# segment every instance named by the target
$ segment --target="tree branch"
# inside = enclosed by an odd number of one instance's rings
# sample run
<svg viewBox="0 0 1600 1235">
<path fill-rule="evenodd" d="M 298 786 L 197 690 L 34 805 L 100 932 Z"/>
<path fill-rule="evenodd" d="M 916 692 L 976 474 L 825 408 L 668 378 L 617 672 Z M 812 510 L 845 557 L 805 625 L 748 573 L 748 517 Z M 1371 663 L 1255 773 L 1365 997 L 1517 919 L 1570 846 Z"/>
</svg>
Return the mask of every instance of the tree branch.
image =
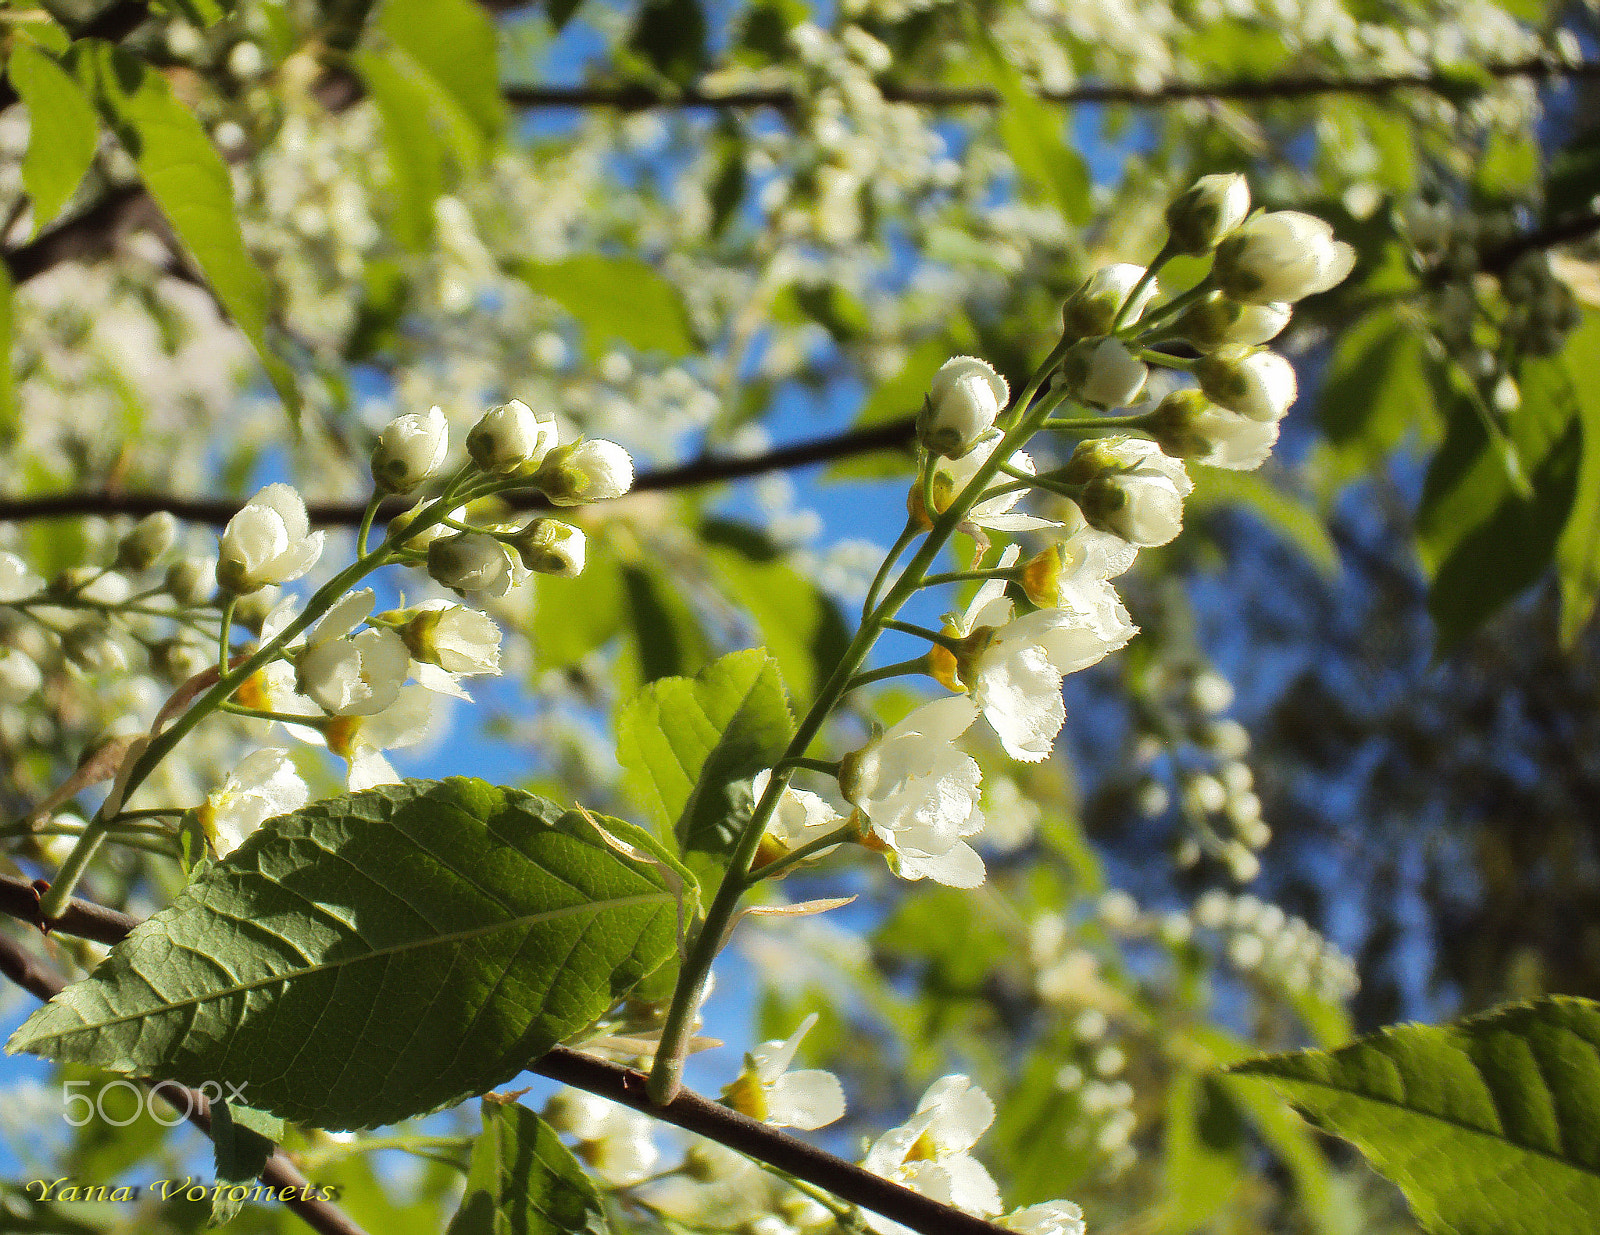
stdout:
<svg viewBox="0 0 1600 1235">
<path fill-rule="evenodd" d="M 315 1189 L 281 1150 L 273 1152 L 259 1178 L 275 1190 L 293 1189 L 292 1198 L 281 1201 L 320 1235 L 368 1235 L 365 1231 L 333 1203 L 314 1198 Z M 61 975 L 26 951 L 10 934 L 0 931 L 0 972 L 43 1001 L 47 1001 L 67 986 Z M 208 1100 L 197 1091 L 163 1081 L 161 1089 L 181 1089 L 188 1097 L 185 1107 L 188 1121 L 210 1137 L 210 1112 Z M 95 906 L 103 915 L 112 912 Z"/>
<path fill-rule="evenodd" d="M 704 457 L 682 464 L 638 473 L 632 492 L 666 491 L 716 483 L 872 453 L 907 449 L 914 437 L 914 420 L 907 418 L 779 448 L 759 454 L 739 457 Z M 0 498 L 0 522 L 87 516 L 129 515 L 139 517 L 162 510 L 195 523 L 223 526 L 243 505 L 232 498 L 185 498 L 163 493 L 79 492 L 16 498 Z M 358 526 L 364 511 L 364 503 L 322 502 L 308 504 L 308 515 L 314 526 Z M 533 491 L 507 493 L 502 497 L 514 510 L 543 510 L 551 508 L 541 494 Z M 413 499 L 387 499 L 380 508 L 379 517 L 386 520 L 412 507 Z"/>
<path fill-rule="evenodd" d="M 1418 89 L 1452 98 L 1473 87 L 1461 74 L 1443 70 L 1437 72 L 1341 78 L 1313 75 L 1293 75 L 1226 82 L 1171 82 L 1152 88 L 1092 83 L 1059 90 L 1041 90 L 1036 97 L 1052 103 L 1157 107 L 1183 101 L 1271 101 L 1337 94 L 1381 95 L 1404 89 Z M 693 88 L 671 92 L 641 83 L 612 86 L 551 87 L 534 85 L 508 86 L 502 91 L 508 103 L 520 108 L 575 108 L 604 107 L 627 111 L 653 109 L 732 109 L 766 107 L 792 111 L 804 96 L 790 87 L 773 87 L 710 93 Z M 887 82 L 878 85 L 884 100 L 930 107 L 1003 106 L 1002 94 L 990 87 Z M 1495 79 L 1523 78 L 1537 80 L 1600 78 L 1600 61 L 1566 64 L 1535 58 L 1522 61 L 1476 66 Z"/>
<path fill-rule="evenodd" d="M 527 1070 L 611 1100 L 715 1141 L 786 1171 L 837 1196 L 928 1235 L 1011 1235 L 1002 1227 L 951 1208 L 712 1101 L 686 1091 L 664 1106 L 653 1105 L 646 1092 L 646 1075 L 559 1045 L 529 1064 Z M 0 931 L 0 972 L 46 1001 L 65 986 L 62 978 L 31 956 L 9 936 Z M 99 933 L 85 936 L 114 944 L 138 924 L 136 919 L 74 898 L 68 912 Z M 18 885 L 31 898 L 31 890 L 23 881 L 0 877 L 0 910 L 32 922 L 33 915 L 13 909 L 21 894 L 9 885 Z M 318 1231 L 359 1235 L 359 1227 L 321 1225 L 297 1206 L 291 1206 Z M 331 1206 L 324 1206 L 345 1223 L 349 1220 Z M 209 1118 L 190 1120 L 208 1130 Z M 67 932 L 66 915 L 54 928 Z M 282 1164 L 298 1178 L 298 1171 L 284 1159 Z M 283 1156 L 277 1153 L 267 1170 Z M 115 939 L 105 937 L 120 928 Z"/>
</svg>

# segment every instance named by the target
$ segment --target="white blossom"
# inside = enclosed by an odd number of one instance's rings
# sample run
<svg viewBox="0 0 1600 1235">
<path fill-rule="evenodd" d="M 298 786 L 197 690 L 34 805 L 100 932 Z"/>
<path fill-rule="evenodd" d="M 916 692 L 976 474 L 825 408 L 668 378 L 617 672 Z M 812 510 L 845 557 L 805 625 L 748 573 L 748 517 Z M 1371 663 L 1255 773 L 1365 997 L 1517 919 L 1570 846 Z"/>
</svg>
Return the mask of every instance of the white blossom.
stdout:
<svg viewBox="0 0 1600 1235">
<path fill-rule="evenodd" d="M 554 416 L 548 412 L 536 413 L 520 400 L 513 401 L 488 410 L 468 434 L 466 445 L 469 455 L 478 466 L 489 472 L 509 474 L 538 467 L 550 449 L 557 444 L 558 432 Z"/>
<path fill-rule="evenodd" d="M 990 430 L 1009 397 L 1008 385 L 987 361 L 969 356 L 959 356 L 946 361 L 934 375 L 916 428 L 919 440 L 931 453 L 957 458 L 967 453 L 981 437 Z"/>
<path fill-rule="evenodd" d="M 582 572 L 586 559 L 586 536 L 581 529 L 553 518 L 541 517 L 532 520 L 516 534 L 512 543 L 523 566 L 529 571 L 561 577 L 575 577 Z"/>
<path fill-rule="evenodd" d="M 547 1123 L 558 1132 L 575 1138 L 577 1155 L 606 1182 L 619 1187 L 636 1183 L 648 1176 L 660 1155 L 653 1139 L 655 1120 L 603 1098 L 573 1089 L 563 1089 L 549 1099 L 542 1113 Z"/>
<path fill-rule="evenodd" d="M 791 787 L 786 786 L 770 819 L 757 856 L 757 866 L 772 861 L 836 828 L 841 823 L 841 817 L 825 800 L 815 793 Z M 759 801 L 766 791 L 771 778 L 771 769 L 763 769 L 752 779 L 751 792 L 754 800 Z M 832 850 L 821 850 L 819 856 Z"/>
<path fill-rule="evenodd" d="M 965 488 L 1003 440 L 1004 434 L 996 428 L 983 436 L 967 454 L 958 459 L 941 459 L 935 469 L 933 497 L 940 513 Z M 1034 516 L 1012 513 L 1013 509 L 1022 499 L 1023 491 L 1015 490 L 979 500 L 970 508 L 966 521 L 975 526 L 1005 532 L 1036 530 L 1056 527 L 1052 521 Z M 1031 476 L 1036 469 L 1031 456 L 1020 450 L 1013 453 L 1009 461 L 1010 466 Z M 1012 485 L 1014 479 L 1002 473 L 990 482 L 984 492 Z"/>
<path fill-rule="evenodd" d="M 24 703 L 33 697 L 42 685 L 42 677 L 39 667 L 31 657 L 18 648 L 0 648 L 0 701 L 12 704 Z"/>
<path fill-rule="evenodd" d="M 1085 1235 L 1086 1226 L 1081 1208 L 1076 1204 L 1062 1200 L 1054 1200 L 1033 1205 L 999 1217 L 996 1224 L 1023 1235 Z"/>
<path fill-rule="evenodd" d="M 1279 438 L 1279 420 L 1254 420 L 1213 404 L 1198 390 L 1181 390 L 1169 395 L 1152 413 L 1148 428 L 1165 454 L 1231 470 L 1255 470 L 1266 460 Z"/>
<path fill-rule="evenodd" d="M 845 797 L 868 819 L 871 837 L 889 853 L 895 872 L 911 880 L 926 877 L 950 886 L 976 887 L 984 880 L 982 859 L 963 839 L 979 832 L 984 824 L 979 804 L 980 770 L 976 762 L 953 746 L 977 716 L 976 706 L 964 696 L 953 696 L 923 704 L 864 748 L 847 756 L 839 778 Z"/>
<path fill-rule="evenodd" d="M 722 1091 L 727 1104 L 753 1118 L 775 1126 L 813 1130 L 837 1121 L 845 1112 L 844 1093 L 836 1076 L 824 1070 L 789 1071 L 800 1042 L 819 1019 L 816 1012 L 806 1017 L 789 1039 L 764 1042 L 746 1055 L 742 1074 Z"/>
<path fill-rule="evenodd" d="M 1350 274 L 1356 260 L 1353 247 L 1334 238 L 1332 227 L 1323 220 L 1294 210 L 1263 213 L 1245 222 L 1218 246 L 1212 276 L 1218 286 L 1233 299 L 1250 303 L 1291 302 L 1329 290 Z"/>
<path fill-rule="evenodd" d="M 197 810 L 200 823 L 219 857 L 226 857 L 267 819 L 297 810 L 309 801 L 310 791 L 296 769 L 288 750 L 268 747 L 251 751 L 233 770 L 219 788 L 211 793 Z"/>
<path fill-rule="evenodd" d="M 272 483 L 260 490 L 227 524 L 220 539 L 217 578 L 219 585 L 238 595 L 248 594 L 270 584 L 278 584 L 302 577 L 316 562 L 323 548 L 324 532 L 310 532 L 305 505 L 299 493 L 288 484 Z"/>
<path fill-rule="evenodd" d="M 432 729 L 438 704 L 433 692 L 421 686 L 408 686 L 400 689 L 393 703 L 382 711 L 371 715 L 338 717 L 327 726 L 325 735 L 296 726 L 290 731 L 311 741 L 325 741 L 329 749 L 348 763 L 347 786 L 356 791 L 381 785 L 399 783 L 401 778 L 383 754 L 385 750 L 408 747 L 425 741 Z"/>
<path fill-rule="evenodd" d="M 309 635 L 305 647 L 295 655 L 296 689 L 333 715 L 369 715 L 380 712 L 394 702 L 411 662 L 404 640 L 392 629 L 370 627 L 353 636 L 349 632 L 373 609 L 374 593 L 369 588 L 346 595 L 328 611 Z"/>
<path fill-rule="evenodd" d="M 955 633 L 970 644 L 970 655 L 963 655 L 959 670 L 964 685 L 1010 756 L 1029 763 L 1046 759 L 1066 718 L 1060 688 L 1064 675 L 1089 667 L 1128 642 L 1136 630 L 1107 580 L 1087 578 L 1057 588 L 1058 603 L 1013 619 L 1013 604 L 1005 597 L 1005 579 L 988 580 L 973 598 Z M 999 560 L 1002 569 L 1015 564 L 1019 549 L 1012 545 Z"/>
<path fill-rule="evenodd" d="M 22 559 L 10 552 L 0 552 L 0 603 L 12 602 L 36 595 L 44 586 L 42 579 L 29 571 Z"/>
<path fill-rule="evenodd" d="M 625 449 L 616 443 L 601 439 L 592 439 L 550 449 L 532 482 L 556 505 L 578 505 L 618 498 L 631 489 L 634 475 L 632 460 Z"/>
<path fill-rule="evenodd" d="M 989 1172 L 968 1152 L 993 1121 L 995 1109 L 987 1094 L 963 1075 L 952 1075 L 933 1082 L 906 1123 L 885 1133 L 870 1147 L 862 1164 L 866 1170 L 909 1187 L 937 1201 L 985 1218 L 999 1214 L 1002 1207 L 998 1189 Z"/>
<path fill-rule="evenodd" d="M 435 405 L 426 413 L 408 413 L 395 418 L 383 429 L 371 458 L 372 473 L 377 486 L 390 493 L 402 494 L 411 492 L 434 474 L 443 465 L 448 449 L 448 424 L 441 408 Z"/>
</svg>

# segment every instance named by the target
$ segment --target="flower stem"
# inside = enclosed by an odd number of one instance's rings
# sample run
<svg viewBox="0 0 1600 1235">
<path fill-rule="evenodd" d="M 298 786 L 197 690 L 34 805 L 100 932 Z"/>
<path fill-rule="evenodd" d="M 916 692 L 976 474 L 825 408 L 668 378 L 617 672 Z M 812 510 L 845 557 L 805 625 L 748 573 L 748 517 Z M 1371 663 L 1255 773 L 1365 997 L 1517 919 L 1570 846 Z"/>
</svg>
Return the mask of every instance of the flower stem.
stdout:
<svg viewBox="0 0 1600 1235">
<path fill-rule="evenodd" d="M 230 633 L 238 597 L 230 594 L 222 610 L 218 640 L 218 665 L 219 673 L 226 676 L 231 655 Z"/>
<path fill-rule="evenodd" d="M 838 761 L 832 761 L 803 757 L 791 757 L 780 761 L 777 767 L 784 770 L 797 769 L 805 769 L 832 776 L 837 776 L 840 768 Z"/>
<path fill-rule="evenodd" d="M 962 647 L 961 639 L 916 624 L 889 619 L 882 622 L 882 628 L 913 635 L 943 647 L 952 652 L 960 652 Z M 922 580 L 917 585 L 922 587 Z"/>
<path fill-rule="evenodd" d="M 854 841 L 859 834 L 856 823 L 850 822 L 775 859 L 745 876 L 744 882 L 746 889 L 761 881 L 775 877 L 797 864 L 828 848 Z"/>
<path fill-rule="evenodd" d="M 895 541 L 878 570 L 866 594 L 862 607 L 861 622 L 864 624 L 877 601 L 877 597 L 895 562 L 918 534 L 920 530 L 914 520 L 908 518 L 907 523 Z"/>
<path fill-rule="evenodd" d="M 954 571 L 927 575 L 922 582 L 922 588 L 929 588 L 940 585 L 968 581 L 1001 579 L 1014 582 L 1019 576 L 1017 567 L 998 567 L 994 568 Z"/>
<path fill-rule="evenodd" d="M 375 489 L 363 513 L 358 532 L 356 544 L 358 557 L 365 557 L 368 551 L 368 539 L 377 512 L 381 504 L 383 495 Z"/>
<path fill-rule="evenodd" d="M 848 693 L 872 682 L 902 676 L 924 674 L 928 672 L 927 658 L 924 656 L 893 663 L 877 669 L 862 671 L 855 674 L 846 685 L 843 693 Z"/>
</svg>

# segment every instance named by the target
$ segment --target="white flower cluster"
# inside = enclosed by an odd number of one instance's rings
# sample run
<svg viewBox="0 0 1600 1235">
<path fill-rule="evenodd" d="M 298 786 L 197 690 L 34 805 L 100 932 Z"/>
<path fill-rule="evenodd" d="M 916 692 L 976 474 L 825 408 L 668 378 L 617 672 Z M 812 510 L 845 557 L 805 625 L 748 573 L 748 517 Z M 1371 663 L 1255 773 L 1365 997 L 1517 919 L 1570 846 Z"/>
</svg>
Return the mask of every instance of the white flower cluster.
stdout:
<svg viewBox="0 0 1600 1235">
<path fill-rule="evenodd" d="M 1281 908 L 1250 895 L 1232 896 L 1217 888 L 1202 894 L 1190 914 L 1195 925 L 1220 935 L 1225 957 L 1236 970 L 1294 995 L 1309 992 L 1329 1002 L 1342 1003 L 1357 990 L 1358 978 L 1354 963 L 1303 919 L 1286 914 Z"/>
</svg>

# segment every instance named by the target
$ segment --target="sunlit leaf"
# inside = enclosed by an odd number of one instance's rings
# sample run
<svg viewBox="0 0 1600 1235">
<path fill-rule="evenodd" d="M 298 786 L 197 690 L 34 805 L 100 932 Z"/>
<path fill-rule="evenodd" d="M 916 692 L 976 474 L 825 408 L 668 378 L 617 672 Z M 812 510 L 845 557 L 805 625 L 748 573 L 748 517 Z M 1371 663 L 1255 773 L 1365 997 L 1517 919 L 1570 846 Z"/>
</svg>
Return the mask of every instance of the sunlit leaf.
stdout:
<svg viewBox="0 0 1600 1235">
<path fill-rule="evenodd" d="M 98 144 L 99 122 L 93 106 L 78 83 L 48 54 L 29 43 L 18 40 L 13 45 L 7 69 L 10 82 L 29 109 L 29 145 L 21 167 L 23 184 L 32 201 L 34 234 L 53 221 L 73 195 L 93 161 Z"/>
<path fill-rule="evenodd" d="M 609 1229 L 600 1195 L 574 1156 L 540 1117 L 522 1105 L 485 1099 L 482 1105 L 483 1130 L 474 1142 L 464 1197 L 445 1235 L 604 1235 Z"/>
<path fill-rule="evenodd" d="M 1233 1075 L 1264 1078 L 1320 1127 L 1354 1143 L 1376 1169 L 1399 1185 L 1424 1228 L 1449 1235 L 1575 1235 L 1593 1230 L 1594 1215 L 1600 1212 L 1600 1007 L 1587 1000 L 1553 997 L 1503 1008 L 1449 1025 L 1391 1027 L 1332 1052 L 1308 1051 L 1249 1060 L 1232 1067 Z"/>
<path fill-rule="evenodd" d="M 636 258 L 586 254 L 552 262 L 520 262 L 513 272 L 537 293 L 558 303 L 582 327 L 585 350 L 592 358 L 602 355 L 616 341 L 643 351 L 656 351 L 679 358 L 697 350 L 684 304 L 676 288 L 650 266 Z"/>
<path fill-rule="evenodd" d="M 506 1080 L 555 1043 L 582 1028 L 675 951 L 679 899 L 658 866 L 624 860 L 581 815 L 529 794 L 463 777 L 441 782 L 409 782 L 334 798 L 269 822 L 185 889 L 172 906 L 140 925 L 87 980 L 70 987 L 23 1023 L 6 1047 L 130 1074 L 232 1084 L 253 1107 L 329 1129 L 376 1126 L 447 1105 Z"/>
</svg>

